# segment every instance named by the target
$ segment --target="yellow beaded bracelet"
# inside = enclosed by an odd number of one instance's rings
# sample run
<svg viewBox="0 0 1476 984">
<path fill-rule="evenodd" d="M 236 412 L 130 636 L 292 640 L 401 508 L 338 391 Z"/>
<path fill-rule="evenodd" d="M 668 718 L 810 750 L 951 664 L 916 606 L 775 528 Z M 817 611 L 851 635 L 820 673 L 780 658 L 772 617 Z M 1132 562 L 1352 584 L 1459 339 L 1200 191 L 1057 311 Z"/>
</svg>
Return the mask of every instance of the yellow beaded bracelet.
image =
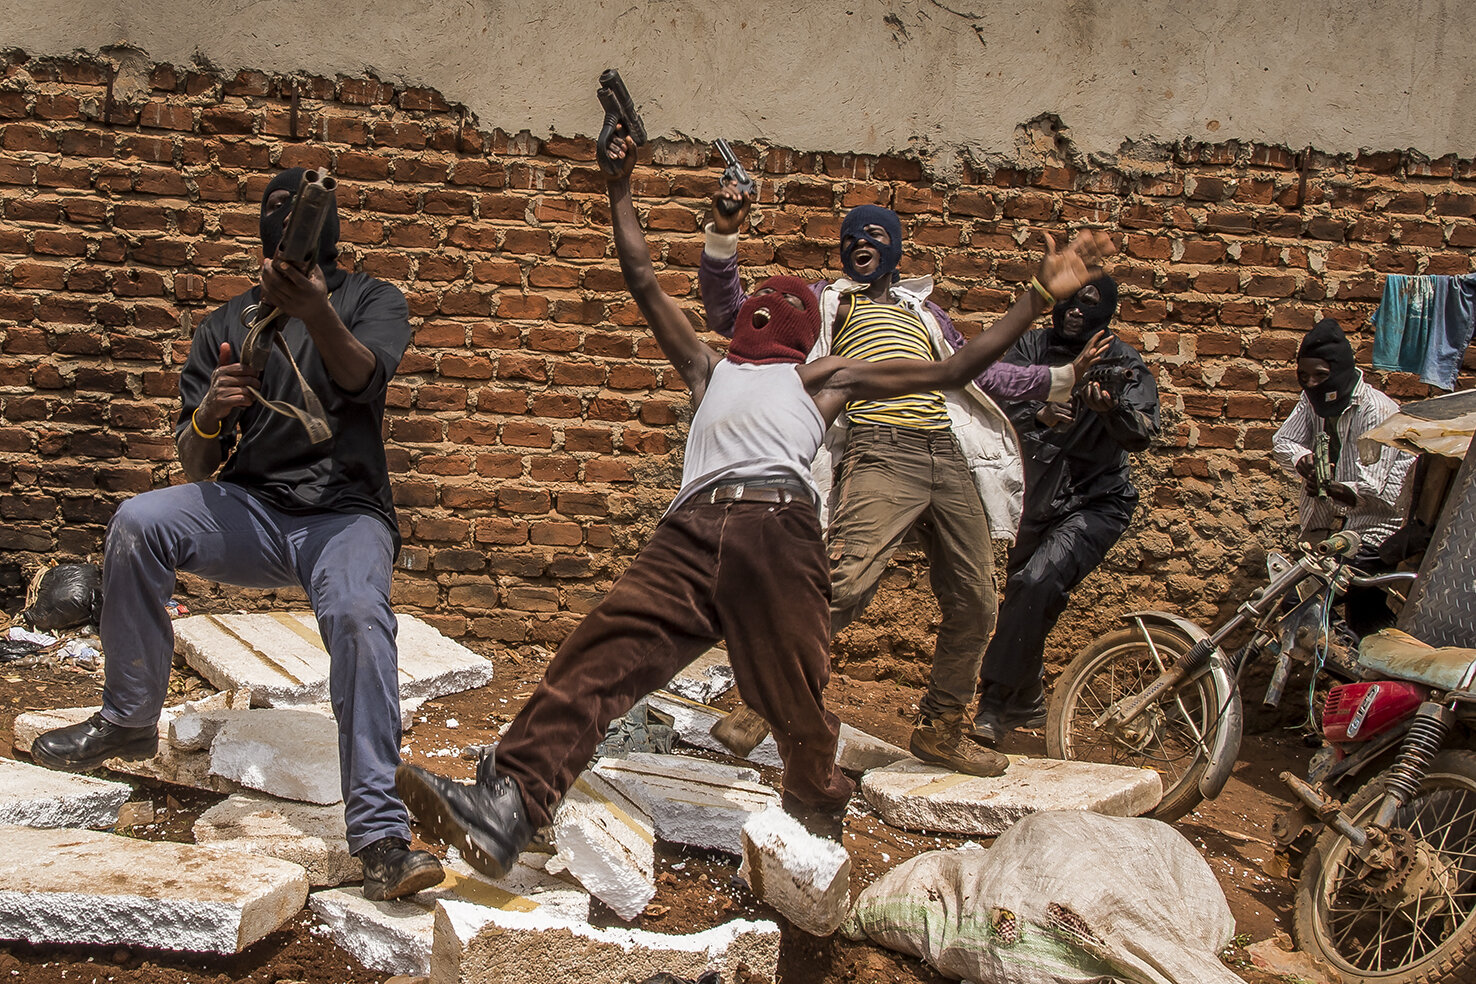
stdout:
<svg viewBox="0 0 1476 984">
<path fill-rule="evenodd" d="M 1029 286 L 1042 298 L 1048 309 L 1053 307 L 1058 303 L 1056 299 L 1039 280 L 1035 275 L 1030 279 Z"/>
<path fill-rule="evenodd" d="M 223 429 L 223 421 L 219 423 L 216 431 L 211 434 L 207 434 L 200 429 L 196 419 L 198 408 L 192 412 L 191 420 L 192 428 L 197 435 L 203 439 L 210 440 L 218 438 L 221 434 Z"/>
</svg>

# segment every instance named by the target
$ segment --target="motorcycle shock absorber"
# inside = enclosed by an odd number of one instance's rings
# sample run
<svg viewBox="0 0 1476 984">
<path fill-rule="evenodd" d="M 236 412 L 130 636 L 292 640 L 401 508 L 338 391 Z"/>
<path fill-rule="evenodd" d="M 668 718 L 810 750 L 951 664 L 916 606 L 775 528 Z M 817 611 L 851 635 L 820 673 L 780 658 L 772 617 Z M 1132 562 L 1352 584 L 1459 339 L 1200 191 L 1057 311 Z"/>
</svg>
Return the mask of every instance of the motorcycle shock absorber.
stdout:
<svg viewBox="0 0 1476 984">
<path fill-rule="evenodd" d="M 1385 786 L 1388 794 L 1381 804 L 1374 824 L 1385 827 L 1391 824 L 1398 809 L 1413 800 L 1434 758 L 1442 747 L 1455 721 L 1455 714 L 1444 705 L 1427 701 L 1420 706 L 1395 762 L 1385 775 Z"/>
</svg>

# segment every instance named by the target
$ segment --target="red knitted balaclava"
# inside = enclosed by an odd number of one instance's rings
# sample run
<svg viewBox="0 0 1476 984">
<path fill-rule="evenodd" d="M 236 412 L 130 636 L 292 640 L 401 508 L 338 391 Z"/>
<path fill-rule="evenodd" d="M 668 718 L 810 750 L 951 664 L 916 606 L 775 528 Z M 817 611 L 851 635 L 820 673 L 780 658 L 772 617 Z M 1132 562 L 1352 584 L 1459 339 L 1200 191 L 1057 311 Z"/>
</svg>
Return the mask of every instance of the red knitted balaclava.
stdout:
<svg viewBox="0 0 1476 984">
<path fill-rule="evenodd" d="M 803 363 L 819 336 L 820 322 L 818 302 L 805 280 L 792 276 L 775 276 L 760 283 L 739 309 L 727 358 L 738 363 L 760 364 L 783 363 Z M 787 293 L 803 301 L 803 310 L 796 309 L 784 298 Z M 770 287 L 771 293 L 756 293 Z"/>
</svg>

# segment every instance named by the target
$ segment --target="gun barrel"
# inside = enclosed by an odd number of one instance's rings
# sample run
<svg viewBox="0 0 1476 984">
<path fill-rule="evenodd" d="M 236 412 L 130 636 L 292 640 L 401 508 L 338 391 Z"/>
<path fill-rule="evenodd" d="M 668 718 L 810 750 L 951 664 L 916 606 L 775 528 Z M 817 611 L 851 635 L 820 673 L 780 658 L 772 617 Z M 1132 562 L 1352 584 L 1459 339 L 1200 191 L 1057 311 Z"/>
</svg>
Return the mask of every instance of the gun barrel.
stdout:
<svg viewBox="0 0 1476 984">
<path fill-rule="evenodd" d="M 628 135 L 634 140 L 637 146 L 645 145 L 647 138 L 646 131 L 629 92 L 616 69 L 605 69 L 599 77 L 600 88 L 599 93 L 601 103 L 607 110 L 619 116 L 624 124 Z"/>
<path fill-rule="evenodd" d="M 732 167 L 737 167 L 742 170 L 741 165 L 724 138 L 717 138 L 714 143 L 716 148 L 727 166 Z"/>
</svg>

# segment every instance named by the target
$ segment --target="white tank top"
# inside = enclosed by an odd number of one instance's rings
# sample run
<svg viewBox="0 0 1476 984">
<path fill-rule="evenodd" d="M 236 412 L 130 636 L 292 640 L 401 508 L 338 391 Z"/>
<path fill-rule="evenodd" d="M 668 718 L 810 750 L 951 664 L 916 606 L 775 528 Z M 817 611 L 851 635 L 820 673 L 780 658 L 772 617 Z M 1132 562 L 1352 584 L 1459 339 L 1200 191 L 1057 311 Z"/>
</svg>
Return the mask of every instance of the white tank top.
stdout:
<svg viewBox="0 0 1476 984">
<path fill-rule="evenodd" d="M 695 492 L 715 483 L 733 484 L 761 479 L 788 478 L 802 482 L 818 497 L 810 466 L 824 435 L 824 421 L 798 375 L 796 364 L 784 363 L 761 365 L 735 363 L 724 358 L 716 365 L 690 427 L 685 451 L 682 487 L 670 508 L 675 509 Z"/>
</svg>

